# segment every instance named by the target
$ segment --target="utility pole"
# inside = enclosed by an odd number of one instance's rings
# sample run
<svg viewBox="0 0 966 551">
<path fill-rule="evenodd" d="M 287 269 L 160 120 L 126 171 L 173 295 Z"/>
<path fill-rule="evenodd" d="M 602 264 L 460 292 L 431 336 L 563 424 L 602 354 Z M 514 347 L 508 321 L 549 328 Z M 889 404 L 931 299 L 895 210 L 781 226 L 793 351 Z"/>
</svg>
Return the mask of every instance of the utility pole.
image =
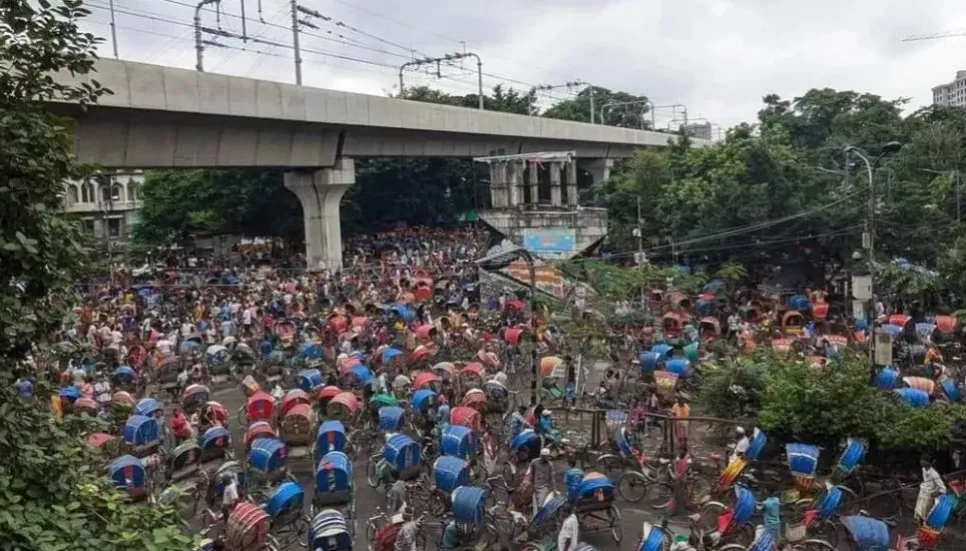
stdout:
<svg viewBox="0 0 966 551">
<path fill-rule="evenodd" d="M 110 30 L 112 43 L 113 53 L 114 58 L 117 59 L 119 58 L 117 37 L 116 32 L 116 26 L 114 4 L 114 0 L 109 0 L 110 20 Z"/>
<path fill-rule="evenodd" d="M 204 6 L 214 3 L 219 4 L 221 0 L 202 0 L 195 6 L 194 21 L 195 47 L 196 51 L 196 70 L 200 72 L 204 72 L 203 63 L 203 55 L 205 42 L 202 38 L 201 11 Z"/>
<path fill-rule="evenodd" d="M 302 86 L 302 80 L 301 65 L 302 61 L 300 53 L 299 36 L 299 31 L 298 8 L 296 0 L 290 0 L 293 40 L 296 85 Z"/>
<path fill-rule="evenodd" d="M 446 54 L 440 57 L 430 58 L 422 58 L 404 63 L 399 67 L 399 84 L 400 96 L 404 91 L 404 80 L 403 73 L 406 68 L 411 67 L 418 67 L 424 65 L 436 65 L 437 69 L 437 76 L 439 76 L 439 67 L 442 62 L 450 62 L 471 57 L 477 60 L 479 106 L 480 111 L 485 109 L 484 103 L 482 71 L 482 63 L 480 58 L 477 54 L 470 52 L 459 52 L 451 54 Z"/>
</svg>

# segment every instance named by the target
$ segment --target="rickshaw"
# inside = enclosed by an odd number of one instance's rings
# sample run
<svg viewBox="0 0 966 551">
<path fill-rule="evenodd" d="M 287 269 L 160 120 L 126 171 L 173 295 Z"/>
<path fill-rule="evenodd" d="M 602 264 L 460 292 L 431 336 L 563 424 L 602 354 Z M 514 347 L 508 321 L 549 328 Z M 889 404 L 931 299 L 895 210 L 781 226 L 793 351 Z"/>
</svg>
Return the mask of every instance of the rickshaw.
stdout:
<svg viewBox="0 0 966 551">
<path fill-rule="evenodd" d="M 315 468 L 314 494 L 310 510 L 313 514 L 325 507 L 335 506 L 344 509 L 350 521 L 354 519 L 353 465 L 351 459 L 344 453 L 335 451 L 325 454 Z M 354 534 L 354 528 L 350 531 Z"/>
<path fill-rule="evenodd" d="M 276 431 L 272 425 L 265 421 L 259 421 L 249 425 L 245 433 L 244 442 L 246 450 L 250 450 L 252 443 L 262 438 L 277 438 L 278 436 Z"/>
<path fill-rule="evenodd" d="M 962 391 L 954 379 L 950 378 L 944 378 L 938 383 L 946 400 L 952 403 L 956 403 L 962 399 Z"/>
<path fill-rule="evenodd" d="M 665 371 L 675 374 L 679 379 L 683 379 L 687 378 L 690 372 L 691 362 L 684 358 L 675 357 L 666 361 L 665 364 Z"/>
<path fill-rule="evenodd" d="M 860 438 L 848 438 L 845 443 L 844 447 L 835 465 L 833 475 L 833 479 L 841 480 L 852 474 L 863 460 L 868 449 L 868 440 Z"/>
<path fill-rule="evenodd" d="M 255 441 L 248 453 L 248 467 L 267 481 L 274 481 L 283 478 L 287 475 L 287 448 L 284 442 L 277 439 L 264 438 Z"/>
<path fill-rule="evenodd" d="M 169 356 L 162 359 L 157 366 L 155 377 L 160 389 L 160 393 L 169 393 L 176 398 L 176 393 L 179 386 L 177 379 L 181 369 L 180 359 L 176 356 Z"/>
<path fill-rule="evenodd" d="M 900 373 L 897 369 L 890 367 L 885 367 L 877 372 L 875 378 L 875 385 L 877 389 L 884 391 L 892 391 L 895 387 L 899 379 Z"/>
<path fill-rule="evenodd" d="M 323 387 L 323 378 L 320 370 L 316 369 L 303 369 L 298 374 L 296 378 L 296 387 L 309 394 L 313 394 Z"/>
<path fill-rule="evenodd" d="M 475 409 L 482 413 L 488 412 L 487 397 L 482 389 L 475 388 L 466 392 L 460 401 L 460 407 L 467 407 Z"/>
<path fill-rule="evenodd" d="M 623 536 L 620 513 L 614 501 L 615 489 L 610 480 L 603 474 L 596 472 L 588 472 L 576 488 L 575 502 L 576 513 L 580 526 L 580 534 L 585 534 L 608 530 L 616 543 L 621 543 Z"/>
<path fill-rule="evenodd" d="M 287 410 L 282 417 L 279 424 L 279 439 L 286 443 L 290 457 L 307 457 L 313 459 L 316 432 L 316 414 L 310 405 L 300 403 Z"/>
<path fill-rule="evenodd" d="M 721 336 L 721 331 L 720 322 L 714 317 L 707 316 L 700 319 L 699 324 L 699 334 L 703 342 L 711 341 Z"/>
<path fill-rule="evenodd" d="M 109 479 L 115 488 L 126 492 L 128 501 L 137 501 L 147 498 L 150 494 L 150 479 L 144 466 L 139 458 L 129 455 L 124 455 L 113 460 L 109 465 L 107 470 Z"/>
<path fill-rule="evenodd" d="M 101 451 L 102 454 L 107 454 L 108 444 L 113 444 L 116 440 L 115 436 L 102 432 L 96 432 L 87 436 L 86 443 L 92 447 Z"/>
<path fill-rule="evenodd" d="M 276 411 L 275 401 L 272 395 L 266 392 L 258 390 L 247 399 L 246 404 L 239 409 L 237 416 L 240 425 L 245 426 L 251 423 L 263 422 L 274 423 Z"/>
<path fill-rule="evenodd" d="M 436 354 L 437 350 L 434 343 L 428 343 L 426 344 L 422 344 L 416 347 L 410 354 L 408 358 L 408 365 L 412 367 L 417 367 L 426 364 L 432 356 Z"/>
<path fill-rule="evenodd" d="M 324 509 L 314 516 L 309 527 L 307 546 L 313 551 L 353 551 L 353 538 L 350 532 L 349 525 L 340 511 L 333 509 Z"/>
<path fill-rule="evenodd" d="M 248 472 L 240 462 L 236 461 L 229 461 L 222 464 L 210 478 L 210 482 L 205 493 L 205 501 L 208 508 L 213 509 L 221 506 L 225 485 L 222 477 L 229 474 L 237 481 L 240 494 L 247 492 L 248 484 Z"/>
<path fill-rule="evenodd" d="M 181 399 L 182 410 L 189 414 L 196 412 L 209 401 L 211 393 L 208 387 L 200 384 L 189 385 L 183 392 Z"/>
<path fill-rule="evenodd" d="M 668 338 L 676 338 L 680 336 L 686 320 L 686 316 L 676 312 L 665 312 L 662 317 L 662 325 L 664 333 Z"/>
<path fill-rule="evenodd" d="M 204 422 L 206 417 L 211 422 L 211 426 L 220 426 L 228 428 L 230 414 L 226 407 L 219 402 L 215 401 L 207 401 L 202 408 L 202 419 Z M 209 426 L 205 426 L 201 428 L 206 431 Z"/>
<path fill-rule="evenodd" d="M 508 389 L 498 381 L 491 380 L 484 383 L 482 390 L 485 396 L 487 407 L 487 413 L 503 415 L 513 410 L 514 403 L 511 403 L 511 395 Z"/>
<path fill-rule="evenodd" d="M 144 398 L 135 405 L 133 414 L 149 417 L 158 417 L 163 418 L 164 412 L 162 404 L 157 400 L 150 398 Z"/>
<path fill-rule="evenodd" d="M 922 390 L 910 388 L 901 388 L 894 391 L 893 392 L 902 402 L 911 407 L 916 409 L 926 407 L 930 404 L 930 397 L 928 393 Z"/>
<path fill-rule="evenodd" d="M 674 400 L 675 395 L 679 379 L 678 375 L 669 371 L 657 371 L 653 373 L 654 379 L 655 392 L 661 400 L 665 404 Z"/>
<path fill-rule="evenodd" d="M 384 406 L 379 408 L 378 413 L 378 429 L 384 432 L 393 433 L 402 432 L 406 424 L 406 413 L 403 408 L 396 406 Z"/>
<path fill-rule="evenodd" d="M 300 389 L 292 389 L 285 394 L 280 403 L 279 408 L 278 415 L 284 417 L 290 410 L 299 405 L 311 405 L 311 399 L 309 394 Z"/>
<path fill-rule="evenodd" d="M 138 376 L 135 370 L 131 366 L 123 365 L 115 369 L 112 375 L 112 386 L 117 389 L 133 393 L 137 393 L 138 389 Z"/>
<path fill-rule="evenodd" d="M 564 376 L 564 360 L 556 356 L 548 356 L 540 359 L 539 367 L 542 383 L 538 391 L 538 396 L 540 401 L 545 403 L 559 400 L 563 400 L 566 395 L 564 389 L 560 388 L 556 380 Z"/>
<path fill-rule="evenodd" d="M 136 404 L 136 400 L 129 392 L 123 391 L 118 391 L 112 394 L 111 403 L 112 413 L 127 416 L 131 414 Z"/>
<path fill-rule="evenodd" d="M 438 402 L 437 395 L 434 391 L 427 389 L 420 389 L 415 392 L 411 398 L 410 402 L 412 410 L 422 413 L 427 412 L 430 408 L 435 408 Z"/>
<path fill-rule="evenodd" d="M 956 507 L 957 497 L 950 493 L 943 493 L 938 496 L 924 521 L 920 524 L 917 537 L 919 546 L 919 549 L 931 549 L 936 547 Z"/>
<path fill-rule="evenodd" d="M 341 452 L 346 453 L 349 447 L 349 443 L 345 428 L 342 422 L 337 420 L 326 420 L 319 427 L 316 435 L 315 452 L 315 457 L 322 457 L 331 452 Z"/>
<path fill-rule="evenodd" d="M 450 507 L 450 495 L 457 487 L 469 485 L 471 480 L 470 466 L 468 462 L 457 457 L 445 455 L 437 458 L 432 469 L 434 485 L 430 495 L 429 510 L 434 517 L 440 518 Z"/>
<path fill-rule="evenodd" d="M 269 514 L 264 511 L 257 505 L 248 501 L 242 501 L 233 508 L 227 519 L 224 542 L 227 551 L 279 551 L 282 547 L 269 533 L 271 520 Z"/>
<path fill-rule="evenodd" d="M 473 544 L 482 540 L 483 545 L 482 549 L 490 549 L 499 537 L 488 530 L 484 532 L 486 489 L 473 486 L 459 486 L 451 493 L 450 498 L 452 513 L 452 522 L 456 524 L 461 542 L 466 542 L 466 546 L 470 548 L 476 548 Z"/>
<path fill-rule="evenodd" d="M 834 549 L 837 548 L 838 537 L 836 513 L 841 509 L 844 502 L 849 499 L 853 499 L 857 496 L 847 487 L 827 484 L 824 490 L 816 500 L 807 498 L 796 501 L 794 505 L 807 507 L 800 522 L 794 524 L 790 521 L 786 526 L 785 537 L 790 543 L 797 544 L 806 548 L 822 548 L 821 543 Z M 810 535 L 814 537 L 820 537 L 819 544 L 812 547 L 807 539 Z"/>
<path fill-rule="evenodd" d="M 889 527 L 881 520 L 865 516 L 847 516 L 840 519 L 845 527 L 854 551 L 890 551 Z"/>
<path fill-rule="evenodd" d="M 470 407 L 460 407 L 451 408 L 450 415 L 450 425 L 461 425 L 482 433 L 482 416 L 478 410 Z"/>
<path fill-rule="evenodd" d="M 205 365 L 211 381 L 211 385 L 222 385 L 230 381 L 231 370 L 230 360 L 231 355 L 227 348 L 221 345 L 210 345 L 205 352 Z"/>
<path fill-rule="evenodd" d="M 739 484 L 734 486 L 732 503 L 730 507 L 719 501 L 710 501 L 703 506 L 700 514 L 702 529 L 702 539 L 707 536 L 716 543 L 725 541 L 744 544 L 752 542 L 754 538 L 754 529 L 750 521 L 756 510 L 757 504 L 754 494 L 747 488 Z"/>
<path fill-rule="evenodd" d="M 73 407 L 73 414 L 86 414 L 92 417 L 96 417 L 100 410 L 98 404 L 91 398 L 82 397 L 75 400 Z"/>
<path fill-rule="evenodd" d="M 541 442 L 540 437 L 536 432 L 531 429 L 526 429 L 511 440 L 510 445 L 510 454 L 512 459 L 515 459 L 517 464 L 526 463 L 540 456 Z"/>
<path fill-rule="evenodd" d="M 168 458 L 167 473 L 167 478 L 174 483 L 191 477 L 198 473 L 202 449 L 198 442 L 194 440 L 189 440 L 177 446 Z"/>
<path fill-rule="evenodd" d="M 382 453 L 371 456 L 368 461 L 366 474 L 367 482 L 373 489 L 383 483 L 388 483 L 391 478 L 391 473 L 395 473 L 401 480 L 412 480 L 418 477 L 420 473 L 421 449 L 419 445 L 405 434 L 395 434 L 388 437 Z"/>
<path fill-rule="evenodd" d="M 802 334 L 806 323 L 803 315 L 798 310 L 789 310 L 782 315 L 781 324 L 781 328 L 784 335 L 789 336 L 797 336 Z"/>
<path fill-rule="evenodd" d="M 561 512 L 563 507 L 567 502 L 567 498 L 554 492 L 551 492 L 534 515 L 530 522 L 527 533 L 530 538 L 538 540 L 552 535 L 555 539 L 563 520 Z"/>
<path fill-rule="evenodd" d="M 459 373 L 460 381 L 460 388 L 464 390 L 471 389 L 478 389 L 482 387 L 484 380 L 485 373 L 483 365 L 478 362 L 472 362 L 466 364 Z"/>
<path fill-rule="evenodd" d="M 223 460 L 230 460 L 234 457 L 231 448 L 231 443 L 230 432 L 225 428 L 221 426 L 214 426 L 209 428 L 203 433 L 199 439 L 199 443 L 201 448 L 201 457 L 200 462 L 203 463 L 218 459 Z"/>
<path fill-rule="evenodd" d="M 317 398 L 319 412 L 325 412 L 330 401 L 333 398 L 343 391 L 337 386 L 326 386 L 319 390 Z"/>
<path fill-rule="evenodd" d="M 440 379 L 436 374 L 430 371 L 422 371 L 417 373 L 413 380 L 412 388 L 416 391 L 424 389 L 432 389 L 438 386 Z"/>
<path fill-rule="evenodd" d="M 353 392 L 343 392 L 332 398 L 326 409 L 326 413 L 328 417 L 348 423 L 353 423 L 356 419 L 360 409 L 358 399 Z"/>
<path fill-rule="evenodd" d="M 305 493 L 301 486 L 296 482 L 286 481 L 273 488 L 266 501 L 260 504 L 260 508 L 268 514 L 271 520 L 269 531 L 283 546 L 291 545 L 301 540 L 308 526 L 309 519 L 303 512 Z"/>
<path fill-rule="evenodd" d="M 652 373 L 658 369 L 662 365 L 664 358 L 661 354 L 652 350 L 653 351 L 646 351 L 641 353 L 638 359 L 640 366 L 642 375 L 647 375 Z"/>
<path fill-rule="evenodd" d="M 908 388 L 921 390 L 930 396 L 934 395 L 936 388 L 936 383 L 931 379 L 923 377 L 903 377 L 902 380 Z"/>
<path fill-rule="evenodd" d="M 368 368 L 362 365 L 358 365 L 351 368 L 342 375 L 342 387 L 346 389 L 351 389 L 361 395 L 362 392 L 366 387 L 371 385 L 374 378 L 373 372 Z"/>
<path fill-rule="evenodd" d="M 645 521 L 642 527 L 642 536 L 640 542 L 637 547 L 637 551 L 667 551 L 671 548 L 673 533 L 668 530 L 666 519 L 661 526 L 654 525 Z"/>
<path fill-rule="evenodd" d="M 820 454 L 820 449 L 816 446 L 807 444 L 795 443 L 786 444 L 786 456 L 790 472 L 791 472 L 796 488 L 803 492 L 810 491 L 813 487 L 815 480 L 815 476 L 818 466 L 818 461 Z"/>
<path fill-rule="evenodd" d="M 133 415 L 127 421 L 124 426 L 122 436 L 127 449 L 131 454 L 141 458 L 156 452 L 162 441 L 162 434 L 161 427 L 155 417 L 150 417 L 138 415 Z"/>
<path fill-rule="evenodd" d="M 325 356 L 323 347 L 319 343 L 313 342 L 304 342 L 299 347 L 299 356 L 302 360 L 307 362 L 312 361 L 319 361 L 323 360 Z"/>
</svg>

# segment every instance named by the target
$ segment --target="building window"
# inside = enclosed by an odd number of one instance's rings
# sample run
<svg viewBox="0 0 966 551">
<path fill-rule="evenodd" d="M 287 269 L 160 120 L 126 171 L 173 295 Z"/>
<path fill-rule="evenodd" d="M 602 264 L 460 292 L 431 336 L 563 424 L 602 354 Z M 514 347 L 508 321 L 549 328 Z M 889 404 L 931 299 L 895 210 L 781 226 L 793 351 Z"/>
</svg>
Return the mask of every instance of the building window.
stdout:
<svg viewBox="0 0 966 551">
<path fill-rule="evenodd" d="M 109 203 L 111 200 L 111 193 L 110 186 L 106 185 L 101 185 L 99 189 L 101 201 L 104 203 Z"/>
<path fill-rule="evenodd" d="M 69 184 L 67 188 L 67 204 L 72 205 L 77 203 L 79 199 L 79 194 L 77 186 L 73 184 Z"/>
<path fill-rule="evenodd" d="M 128 181 L 128 194 L 129 200 L 133 201 L 137 201 L 141 199 L 139 185 L 133 178 Z"/>
<path fill-rule="evenodd" d="M 120 229 L 121 223 L 120 219 L 113 218 L 108 220 L 108 233 L 111 238 L 118 238 L 120 235 Z"/>
<path fill-rule="evenodd" d="M 112 195 L 114 201 L 124 201 L 124 192 L 122 186 L 118 184 L 114 184 L 112 187 Z"/>
<path fill-rule="evenodd" d="M 83 203 L 91 203 L 95 201 L 94 189 L 92 184 L 88 181 L 87 181 L 81 185 L 81 198 Z"/>
<path fill-rule="evenodd" d="M 95 234 L 95 223 L 93 219 L 84 219 L 82 226 L 84 231 L 89 234 Z"/>
</svg>

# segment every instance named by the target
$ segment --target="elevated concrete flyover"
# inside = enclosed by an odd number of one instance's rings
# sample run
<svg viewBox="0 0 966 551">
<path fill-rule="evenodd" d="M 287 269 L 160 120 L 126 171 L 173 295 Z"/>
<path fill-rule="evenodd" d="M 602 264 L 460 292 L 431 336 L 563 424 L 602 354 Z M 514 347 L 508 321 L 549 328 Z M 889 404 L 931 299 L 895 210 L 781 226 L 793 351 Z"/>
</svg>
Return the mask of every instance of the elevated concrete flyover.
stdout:
<svg viewBox="0 0 966 551">
<path fill-rule="evenodd" d="M 662 133 L 525 116 L 315 88 L 138 63 L 105 59 L 98 62 L 93 77 L 60 76 L 63 81 L 96 80 L 114 92 L 86 111 L 68 104 L 52 104 L 52 109 L 75 118 L 76 150 L 79 160 L 113 168 L 240 167 L 311 168 L 333 167 L 337 157 L 472 157 L 563 150 L 574 151 L 579 159 L 626 158 L 643 146 L 663 147 L 673 136 Z"/>
<path fill-rule="evenodd" d="M 354 159 L 370 157 L 475 157 L 569 150 L 596 179 L 606 178 L 614 159 L 626 158 L 642 147 L 663 147 L 676 137 L 669 134 L 501 113 L 308 87 L 124 61 L 106 59 L 96 62 L 96 73 L 88 76 L 58 75 L 60 82 L 96 81 L 113 92 L 85 110 L 68 102 L 51 102 L 49 109 L 72 118 L 77 159 L 112 169 L 265 167 L 287 170 L 285 185 L 299 197 L 304 210 L 308 267 L 341 267 L 340 200 L 355 180 Z"/>
</svg>

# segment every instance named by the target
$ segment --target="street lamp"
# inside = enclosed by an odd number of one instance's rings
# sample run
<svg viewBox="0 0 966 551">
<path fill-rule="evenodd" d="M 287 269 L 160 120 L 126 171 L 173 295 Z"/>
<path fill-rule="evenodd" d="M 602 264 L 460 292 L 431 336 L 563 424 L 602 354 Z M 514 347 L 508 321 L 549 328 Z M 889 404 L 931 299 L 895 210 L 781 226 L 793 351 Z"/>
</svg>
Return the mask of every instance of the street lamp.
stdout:
<svg viewBox="0 0 966 551">
<path fill-rule="evenodd" d="M 871 163 L 867 154 L 853 146 L 846 146 L 845 151 L 846 155 L 853 154 L 860 158 L 866 166 L 869 186 L 868 210 L 866 224 L 866 231 L 863 237 L 863 245 L 866 253 L 869 276 L 869 322 L 870 332 L 868 341 L 870 361 L 874 368 L 875 362 L 874 353 L 875 349 L 874 318 L 875 314 L 874 273 L 875 269 L 874 258 L 874 237 L 875 205 L 874 171 L 882 159 L 888 154 L 896 153 L 903 147 L 899 141 L 890 141 L 883 145 L 880 153 Z"/>
</svg>

